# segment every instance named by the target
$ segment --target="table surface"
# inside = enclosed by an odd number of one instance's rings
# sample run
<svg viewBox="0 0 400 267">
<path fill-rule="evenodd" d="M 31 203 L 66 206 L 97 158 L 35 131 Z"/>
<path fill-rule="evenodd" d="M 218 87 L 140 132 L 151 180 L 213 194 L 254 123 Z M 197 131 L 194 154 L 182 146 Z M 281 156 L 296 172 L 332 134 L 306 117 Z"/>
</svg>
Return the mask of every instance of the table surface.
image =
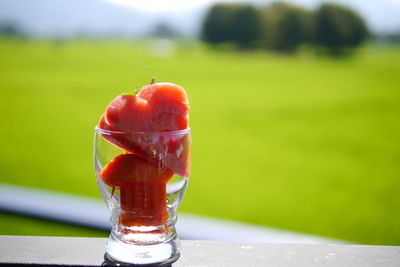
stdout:
<svg viewBox="0 0 400 267">
<path fill-rule="evenodd" d="M 400 266 L 400 247 L 392 246 L 337 245 L 284 244 L 215 242 L 217 241 L 200 241 L 182 240 L 181 258 L 171 267 L 244 266 L 375 266 Z M 101 266 L 104 262 L 104 252 L 107 239 L 103 238 L 42 237 L 12 236 L 0 236 L 0 265 L 36 265 Z"/>
</svg>

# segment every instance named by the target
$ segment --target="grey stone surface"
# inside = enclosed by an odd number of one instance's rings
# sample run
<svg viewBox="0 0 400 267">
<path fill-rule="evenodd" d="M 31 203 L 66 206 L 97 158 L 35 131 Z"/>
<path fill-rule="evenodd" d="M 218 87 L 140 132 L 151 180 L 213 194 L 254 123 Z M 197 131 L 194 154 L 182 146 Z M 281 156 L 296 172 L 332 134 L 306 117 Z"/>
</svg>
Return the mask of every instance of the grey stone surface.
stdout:
<svg viewBox="0 0 400 267">
<path fill-rule="evenodd" d="M 240 266 L 253 267 L 264 266 L 364 266 L 400 266 L 400 247 L 388 246 L 335 245 L 319 244 L 312 245 L 308 244 L 280 244 L 246 243 L 203 241 L 187 241 L 182 241 L 182 255 L 178 262 L 174 263 L 173 267 L 228 267 Z M 103 263 L 106 239 L 100 238 L 39 237 L 0 236 L 0 264 L 31 264 L 54 265 L 83 266 L 99 266 Z"/>
<path fill-rule="evenodd" d="M 87 266 L 100 266 L 103 261 L 104 252 L 106 243 L 106 239 L 102 238 L 81 238 L 59 237 L 35 237 L 13 236 L 0 236 L 0 264 L 30 264 L 53 265 Z"/>
</svg>

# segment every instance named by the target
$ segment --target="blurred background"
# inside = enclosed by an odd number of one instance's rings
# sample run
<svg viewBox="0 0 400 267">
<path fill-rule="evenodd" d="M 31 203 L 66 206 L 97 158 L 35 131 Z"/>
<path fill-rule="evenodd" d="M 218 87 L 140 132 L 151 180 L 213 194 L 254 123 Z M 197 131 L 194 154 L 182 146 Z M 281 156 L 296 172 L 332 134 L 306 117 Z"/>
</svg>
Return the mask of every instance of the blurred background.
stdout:
<svg viewBox="0 0 400 267">
<path fill-rule="evenodd" d="M 94 128 L 108 103 L 119 94 L 128 92 L 149 83 L 152 77 L 185 86 L 191 102 L 190 122 L 193 136 L 193 167 L 188 190 L 180 210 L 186 213 L 309 234 L 363 244 L 400 245 L 400 44 L 400 0 L 343 1 L 294 0 L 285 2 L 259 1 L 217 1 L 55 0 L 0 0 L 0 91 L 1 95 L 0 166 L 0 183 L 48 190 L 101 199 L 95 180 L 92 158 Z M 107 232 L 43 220 L 2 211 L 0 215 L 0 235 L 108 236 Z"/>
</svg>

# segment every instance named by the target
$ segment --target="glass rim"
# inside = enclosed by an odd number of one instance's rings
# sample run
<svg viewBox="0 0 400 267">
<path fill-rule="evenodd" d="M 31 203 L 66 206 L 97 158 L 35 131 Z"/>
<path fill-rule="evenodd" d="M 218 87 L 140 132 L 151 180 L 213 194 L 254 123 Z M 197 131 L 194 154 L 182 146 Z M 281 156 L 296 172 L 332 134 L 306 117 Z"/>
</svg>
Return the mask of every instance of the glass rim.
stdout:
<svg viewBox="0 0 400 267">
<path fill-rule="evenodd" d="M 174 135 L 185 134 L 190 133 L 190 127 L 186 128 L 187 129 L 173 131 L 157 132 L 131 132 L 115 131 L 103 129 L 96 125 L 95 128 L 95 132 L 100 134 L 111 135 L 115 134 L 120 135 L 163 135 L 161 136 L 168 135 Z"/>
</svg>

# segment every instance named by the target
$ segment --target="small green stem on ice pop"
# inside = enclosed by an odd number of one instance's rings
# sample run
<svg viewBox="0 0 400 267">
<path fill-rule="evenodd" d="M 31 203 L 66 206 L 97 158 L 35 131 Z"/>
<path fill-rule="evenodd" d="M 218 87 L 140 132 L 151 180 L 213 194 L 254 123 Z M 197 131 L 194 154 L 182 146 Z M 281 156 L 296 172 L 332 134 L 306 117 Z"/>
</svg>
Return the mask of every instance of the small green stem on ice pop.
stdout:
<svg viewBox="0 0 400 267">
<path fill-rule="evenodd" d="M 140 89 L 139 87 L 136 88 L 132 91 L 134 92 L 125 93 L 121 93 L 121 96 L 126 96 L 137 95 L 139 93 Z"/>
<path fill-rule="evenodd" d="M 120 94 L 123 96 L 136 95 L 137 95 L 141 89 L 141 88 L 138 87 L 134 89 L 133 92 L 129 93 L 124 93 Z M 150 84 L 151 85 L 155 83 L 156 81 L 156 77 L 152 77 Z"/>
</svg>

